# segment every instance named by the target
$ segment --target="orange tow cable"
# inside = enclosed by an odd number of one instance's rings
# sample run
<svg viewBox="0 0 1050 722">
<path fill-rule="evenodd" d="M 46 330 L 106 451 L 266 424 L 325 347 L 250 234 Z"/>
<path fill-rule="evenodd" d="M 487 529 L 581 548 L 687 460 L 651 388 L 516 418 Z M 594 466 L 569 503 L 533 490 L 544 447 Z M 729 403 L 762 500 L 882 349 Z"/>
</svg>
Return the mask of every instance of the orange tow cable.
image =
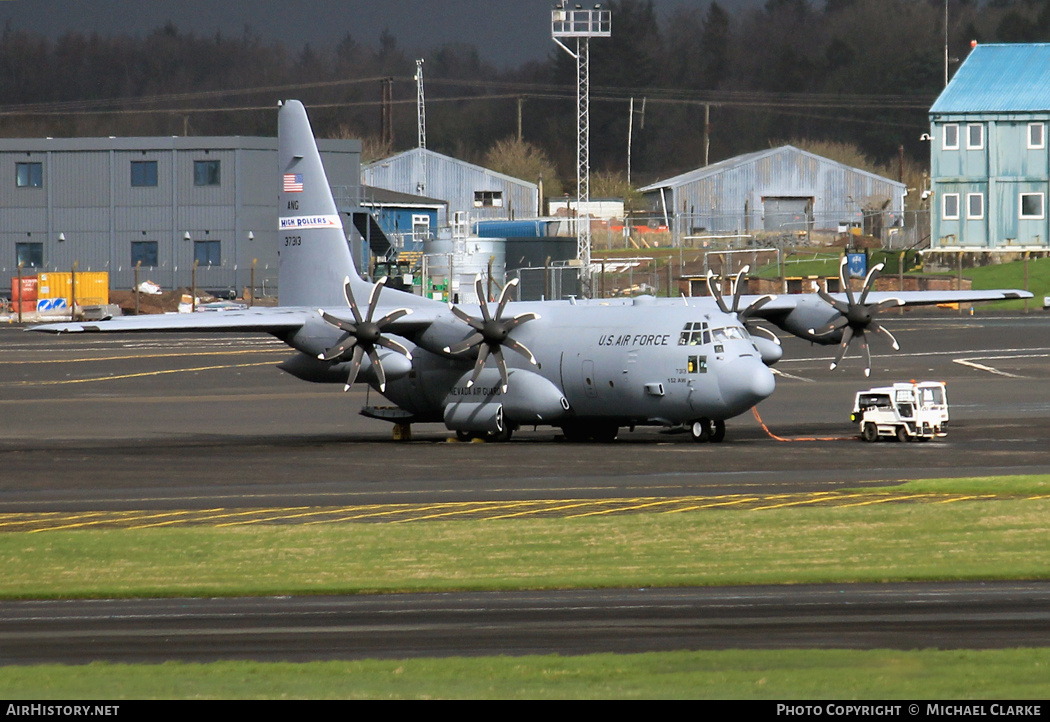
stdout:
<svg viewBox="0 0 1050 722">
<path fill-rule="evenodd" d="M 761 427 L 767 434 L 771 438 L 778 441 L 783 442 L 812 441 L 839 441 L 854 440 L 858 437 L 853 436 L 845 437 L 808 437 L 784 438 L 776 435 L 771 432 L 762 420 L 757 410 L 757 407 L 752 407 L 752 411 L 755 418 Z"/>
</svg>

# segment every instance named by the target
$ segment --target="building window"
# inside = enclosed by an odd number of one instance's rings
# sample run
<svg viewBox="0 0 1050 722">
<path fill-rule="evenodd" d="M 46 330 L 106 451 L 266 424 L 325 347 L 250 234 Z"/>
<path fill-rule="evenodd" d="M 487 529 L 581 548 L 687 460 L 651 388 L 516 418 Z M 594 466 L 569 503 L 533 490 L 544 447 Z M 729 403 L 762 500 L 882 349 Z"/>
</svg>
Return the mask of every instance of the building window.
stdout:
<svg viewBox="0 0 1050 722">
<path fill-rule="evenodd" d="M 195 186 L 216 186 L 220 185 L 220 161 L 216 160 L 211 160 L 207 161 L 194 161 L 194 182 Z"/>
<path fill-rule="evenodd" d="M 967 149 L 972 150 L 983 149 L 984 145 L 984 126 L 981 124 L 967 124 Z"/>
<path fill-rule="evenodd" d="M 952 150 L 959 149 L 959 128 L 958 124 L 947 124 L 943 126 L 942 149 L 947 150 Z"/>
<path fill-rule="evenodd" d="M 1028 129 L 1028 143 L 1027 147 L 1030 149 L 1043 149 L 1045 145 L 1044 123 L 1029 123 L 1027 127 Z"/>
<path fill-rule="evenodd" d="M 43 184 L 42 162 L 20 162 L 16 164 L 16 186 L 20 188 L 42 188 Z"/>
<path fill-rule="evenodd" d="M 144 267 L 156 267 L 159 265 L 158 260 L 158 241 L 133 241 L 131 244 L 131 266 L 134 267 L 139 264 Z"/>
<path fill-rule="evenodd" d="M 947 220 L 957 220 L 959 217 L 959 203 L 960 199 L 957 193 L 942 195 L 942 219 Z"/>
<path fill-rule="evenodd" d="M 21 243 L 16 243 L 16 265 L 21 263 L 23 268 L 42 268 L 44 264 L 43 261 L 43 243 L 35 242 L 25 242 Z"/>
<path fill-rule="evenodd" d="M 975 220 L 984 218 L 984 195 L 981 193 L 971 193 L 967 195 L 967 219 Z"/>
<path fill-rule="evenodd" d="M 221 241 L 194 241 L 194 258 L 199 266 L 221 266 Z"/>
<path fill-rule="evenodd" d="M 156 161 L 132 161 L 130 164 L 130 182 L 132 187 L 156 187 L 158 184 L 158 165 Z"/>
<path fill-rule="evenodd" d="M 475 191 L 474 196 L 474 207 L 503 207 L 502 191 Z"/>
<path fill-rule="evenodd" d="M 1022 219 L 1044 219 L 1044 193 L 1040 192 L 1038 193 L 1020 193 L 1020 212 L 1019 217 Z"/>
</svg>

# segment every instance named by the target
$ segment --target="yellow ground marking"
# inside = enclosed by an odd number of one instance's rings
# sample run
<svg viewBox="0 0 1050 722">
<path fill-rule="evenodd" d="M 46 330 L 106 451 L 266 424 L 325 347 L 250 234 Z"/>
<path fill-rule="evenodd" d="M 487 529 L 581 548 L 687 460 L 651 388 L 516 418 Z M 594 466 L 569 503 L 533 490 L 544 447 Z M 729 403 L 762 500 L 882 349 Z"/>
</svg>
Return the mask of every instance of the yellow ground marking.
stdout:
<svg viewBox="0 0 1050 722">
<path fill-rule="evenodd" d="M 182 526 L 200 526 L 227 527 L 259 524 L 307 524 L 360 522 L 401 523 L 424 521 L 466 519 L 489 520 L 551 516 L 570 518 L 651 512 L 666 514 L 719 509 L 757 511 L 816 505 L 854 507 L 895 502 L 916 503 L 947 503 L 998 499 L 1048 499 L 1050 495 L 1002 497 L 992 494 L 956 494 L 921 493 L 909 494 L 874 491 L 870 492 L 824 492 L 804 494 L 738 494 L 709 497 L 645 497 L 602 499 L 569 499 L 383 504 L 344 506 L 178 509 L 168 511 L 154 510 L 95 511 L 69 513 L 59 512 L 16 512 L 0 514 L 0 532 L 13 533 L 114 528 L 143 529 Z"/>
<path fill-rule="evenodd" d="M 0 365 L 19 365 L 42 362 L 49 365 L 71 363 L 110 362 L 114 361 L 165 358 L 179 358 L 209 356 L 226 356 L 246 354 L 273 353 L 278 349 L 270 348 L 262 348 L 259 349 L 225 350 L 219 351 L 174 353 L 138 354 L 66 359 L 68 358 L 53 359 L 49 358 L 32 361 L 20 360 L 16 361 L 6 360 L 0 360 Z"/>
<path fill-rule="evenodd" d="M 88 383 L 164 375 L 182 373 L 264 366 L 273 366 L 282 360 L 272 360 L 265 362 L 218 365 L 183 369 L 174 369 L 87 378 L 83 379 L 74 379 L 39 381 L 22 381 L 10 383 L 4 385 L 35 386 L 59 385 Z"/>
</svg>

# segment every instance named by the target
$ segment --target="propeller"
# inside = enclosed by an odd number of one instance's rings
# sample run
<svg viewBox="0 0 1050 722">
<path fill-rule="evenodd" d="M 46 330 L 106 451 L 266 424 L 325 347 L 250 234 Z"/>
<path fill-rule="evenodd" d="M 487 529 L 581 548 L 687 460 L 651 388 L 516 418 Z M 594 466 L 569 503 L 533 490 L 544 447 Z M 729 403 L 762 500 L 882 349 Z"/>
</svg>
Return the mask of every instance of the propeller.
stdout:
<svg viewBox="0 0 1050 722">
<path fill-rule="evenodd" d="M 524 356 L 534 365 L 539 365 L 533 354 L 521 343 L 509 337 L 510 331 L 528 321 L 539 318 L 538 314 L 530 312 L 520 314 L 510 319 L 504 320 L 502 316 L 509 298 L 509 292 L 518 282 L 517 278 L 508 281 L 501 292 L 495 316 L 490 316 L 485 299 L 486 298 L 481 273 L 475 277 L 475 287 L 481 310 L 482 318 L 478 319 L 471 316 L 451 303 L 448 305 L 455 316 L 469 325 L 475 332 L 463 341 L 455 345 L 444 347 L 444 352 L 450 354 L 459 354 L 479 346 L 477 361 L 471 378 L 467 384 L 468 389 L 476 382 L 482 371 L 489 355 L 495 358 L 500 373 L 503 393 L 508 389 L 508 373 L 501 347 L 506 347 L 514 350 Z"/>
<path fill-rule="evenodd" d="M 407 308 L 397 309 L 377 320 L 372 320 L 378 304 L 379 295 L 388 280 L 385 275 L 373 286 L 369 299 L 367 312 L 363 318 L 354 299 L 349 276 L 344 279 L 344 295 L 354 318 L 353 322 L 339 318 L 319 309 L 319 313 L 326 322 L 345 333 L 335 345 L 317 356 L 324 361 L 343 360 L 352 349 L 350 373 L 343 391 L 348 391 L 357 377 L 363 357 L 367 354 L 375 370 L 381 393 L 385 391 L 386 377 L 376 347 L 381 346 L 402 354 L 408 359 L 412 359 L 411 353 L 402 345 L 382 335 L 382 329 L 394 321 L 413 312 Z"/>
<path fill-rule="evenodd" d="M 845 276 L 847 259 L 844 255 L 841 260 L 839 274 L 842 287 L 845 291 L 848 303 L 831 297 L 823 288 L 818 290 L 819 297 L 838 311 L 841 315 L 819 329 L 809 329 L 810 334 L 816 336 L 824 336 L 842 328 L 842 337 L 839 350 L 834 361 L 830 364 L 830 369 L 835 369 L 842 360 L 850 343 L 855 337 L 859 339 L 866 356 L 865 377 L 870 376 L 870 354 L 865 331 L 886 335 L 894 350 L 899 350 L 899 344 L 890 332 L 873 319 L 877 314 L 888 308 L 904 305 L 903 301 L 893 298 L 874 304 L 865 303 L 877 277 L 885 264 L 880 263 L 873 267 L 866 276 L 859 300 L 855 298 Z"/>
<path fill-rule="evenodd" d="M 731 307 L 727 307 L 722 294 L 721 285 L 713 283 L 715 276 L 709 269 L 706 280 L 709 293 L 715 300 L 720 310 L 726 314 L 735 314 L 751 334 L 760 331 L 778 345 L 781 343 L 775 334 L 763 327 L 757 325 L 753 320 L 756 316 L 756 312 L 768 303 L 775 300 L 776 296 L 767 294 L 759 298 L 741 311 L 739 307 L 742 290 L 742 278 L 749 270 L 749 265 L 744 265 L 736 277 L 734 294 Z"/>
</svg>

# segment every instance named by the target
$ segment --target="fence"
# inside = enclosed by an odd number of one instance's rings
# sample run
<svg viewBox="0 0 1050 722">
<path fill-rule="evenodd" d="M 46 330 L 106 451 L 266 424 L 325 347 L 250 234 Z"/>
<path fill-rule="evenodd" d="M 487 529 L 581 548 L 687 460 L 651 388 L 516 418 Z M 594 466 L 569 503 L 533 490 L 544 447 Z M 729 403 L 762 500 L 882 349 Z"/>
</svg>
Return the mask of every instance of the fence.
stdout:
<svg viewBox="0 0 1050 722">
<path fill-rule="evenodd" d="M 623 225 L 613 222 L 592 222 L 592 246 L 598 249 L 646 249 L 684 246 L 702 248 L 740 248 L 760 246 L 830 245 L 850 227 L 859 228 L 864 235 L 872 236 L 879 240 L 884 248 L 898 250 L 928 247 L 930 235 L 930 217 L 928 209 L 914 211 L 830 212 L 808 216 L 769 219 L 769 223 L 754 215 L 722 215 L 681 213 L 671 216 L 635 216 Z"/>
</svg>

